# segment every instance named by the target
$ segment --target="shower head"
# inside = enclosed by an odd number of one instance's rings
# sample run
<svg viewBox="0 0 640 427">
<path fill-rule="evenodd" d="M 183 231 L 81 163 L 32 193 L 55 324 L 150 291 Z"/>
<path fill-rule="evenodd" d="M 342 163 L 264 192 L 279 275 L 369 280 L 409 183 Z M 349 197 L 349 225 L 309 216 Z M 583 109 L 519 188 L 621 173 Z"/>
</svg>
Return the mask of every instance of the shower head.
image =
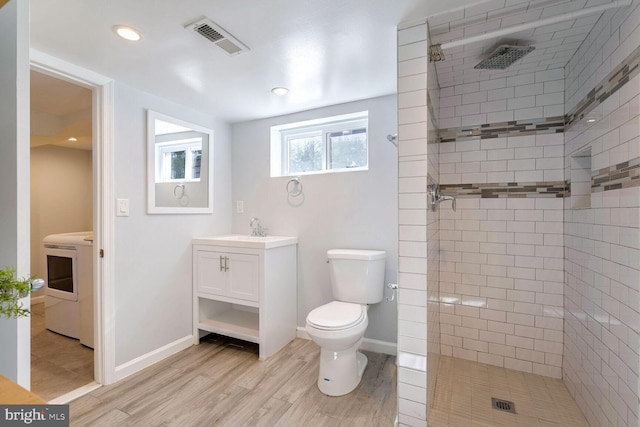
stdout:
<svg viewBox="0 0 640 427">
<path fill-rule="evenodd" d="M 523 57 L 535 49 L 535 46 L 525 46 L 501 45 L 486 58 L 479 63 L 473 68 L 477 69 L 498 70 L 505 70 L 515 62 Z"/>
</svg>

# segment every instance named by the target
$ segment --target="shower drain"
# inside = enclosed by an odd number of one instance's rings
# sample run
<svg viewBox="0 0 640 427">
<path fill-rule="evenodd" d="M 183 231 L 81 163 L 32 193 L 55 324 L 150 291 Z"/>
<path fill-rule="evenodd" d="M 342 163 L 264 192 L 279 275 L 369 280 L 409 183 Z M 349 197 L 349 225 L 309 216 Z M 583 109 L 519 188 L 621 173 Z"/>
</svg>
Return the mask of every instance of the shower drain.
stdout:
<svg viewBox="0 0 640 427">
<path fill-rule="evenodd" d="M 503 411 L 512 413 L 516 413 L 515 409 L 515 405 L 513 402 L 495 398 L 492 398 L 492 408 L 495 409 Z"/>
</svg>

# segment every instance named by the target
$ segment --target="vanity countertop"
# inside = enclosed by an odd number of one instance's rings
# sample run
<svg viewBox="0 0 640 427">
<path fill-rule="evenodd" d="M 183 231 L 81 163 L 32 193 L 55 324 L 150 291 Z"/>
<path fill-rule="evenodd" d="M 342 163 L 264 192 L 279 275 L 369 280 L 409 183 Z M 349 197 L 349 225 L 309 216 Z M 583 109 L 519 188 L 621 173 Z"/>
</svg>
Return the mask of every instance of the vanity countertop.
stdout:
<svg viewBox="0 0 640 427">
<path fill-rule="evenodd" d="M 246 248 L 267 249 L 296 244 L 298 243 L 298 237 L 280 236 L 268 236 L 232 235 L 223 235 L 221 236 L 201 237 L 193 239 L 193 244 L 232 247 Z"/>
</svg>

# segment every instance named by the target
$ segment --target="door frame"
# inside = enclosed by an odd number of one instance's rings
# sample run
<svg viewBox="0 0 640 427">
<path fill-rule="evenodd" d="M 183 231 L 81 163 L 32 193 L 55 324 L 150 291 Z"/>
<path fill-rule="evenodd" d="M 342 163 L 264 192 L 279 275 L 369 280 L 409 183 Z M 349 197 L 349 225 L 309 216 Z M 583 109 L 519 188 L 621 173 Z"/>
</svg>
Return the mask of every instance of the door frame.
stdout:
<svg viewBox="0 0 640 427">
<path fill-rule="evenodd" d="M 114 288 L 114 229 L 115 217 L 114 194 L 114 81 L 110 78 L 52 56 L 32 48 L 30 52 L 30 69 L 85 87 L 92 90 L 93 148 L 92 153 L 93 171 L 94 275 L 94 381 L 104 385 L 116 382 L 115 367 L 115 337 L 114 333 L 115 313 Z"/>
</svg>

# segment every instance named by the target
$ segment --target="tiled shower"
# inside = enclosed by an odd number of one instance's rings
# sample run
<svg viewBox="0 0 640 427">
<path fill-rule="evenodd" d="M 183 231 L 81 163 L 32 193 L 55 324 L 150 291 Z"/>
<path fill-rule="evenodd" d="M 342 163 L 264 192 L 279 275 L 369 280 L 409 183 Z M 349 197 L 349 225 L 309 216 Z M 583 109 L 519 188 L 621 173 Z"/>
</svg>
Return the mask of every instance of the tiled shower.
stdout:
<svg viewBox="0 0 640 427">
<path fill-rule="evenodd" d="M 402 25 L 398 32 L 399 215 L 398 388 L 400 425 L 426 425 L 436 385 L 440 354 L 553 378 L 561 378 L 591 426 L 638 426 L 640 413 L 640 75 L 640 1 L 568 24 L 533 31 L 540 53 L 504 72 L 466 73 L 469 66 L 461 49 L 441 63 L 428 62 L 428 46 L 491 29 L 498 17 L 514 25 L 521 13 L 528 21 L 578 7 L 593 7 L 597 2 L 527 1 L 494 0 L 439 16 Z M 445 201 L 435 213 L 428 208 L 427 184 L 439 183 L 441 192 L 457 196 L 457 212 Z"/>
</svg>

